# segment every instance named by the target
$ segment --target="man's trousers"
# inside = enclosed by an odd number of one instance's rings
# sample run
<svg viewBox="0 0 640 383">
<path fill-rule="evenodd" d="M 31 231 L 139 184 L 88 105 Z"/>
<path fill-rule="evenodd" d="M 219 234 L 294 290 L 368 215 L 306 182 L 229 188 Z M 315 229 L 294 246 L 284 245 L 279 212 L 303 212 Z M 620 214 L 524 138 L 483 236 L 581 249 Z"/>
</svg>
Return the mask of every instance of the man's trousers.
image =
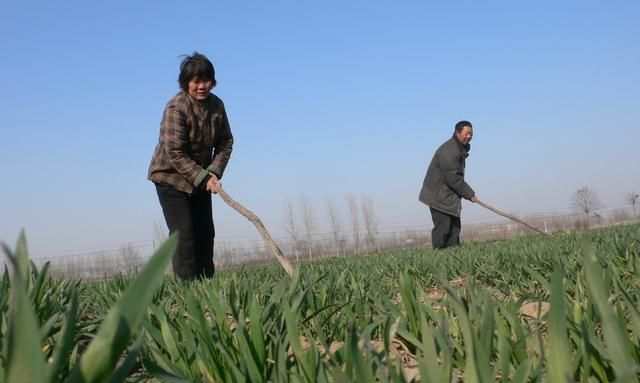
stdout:
<svg viewBox="0 0 640 383">
<path fill-rule="evenodd" d="M 434 249 L 442 249 L 447 247 L 460 245 L 460 240 L 461 222 L 460 218 L 443 212 L 430 207 L 430 210 L 434 226 L 432 230 L 432 245 Z"/>
</svg>

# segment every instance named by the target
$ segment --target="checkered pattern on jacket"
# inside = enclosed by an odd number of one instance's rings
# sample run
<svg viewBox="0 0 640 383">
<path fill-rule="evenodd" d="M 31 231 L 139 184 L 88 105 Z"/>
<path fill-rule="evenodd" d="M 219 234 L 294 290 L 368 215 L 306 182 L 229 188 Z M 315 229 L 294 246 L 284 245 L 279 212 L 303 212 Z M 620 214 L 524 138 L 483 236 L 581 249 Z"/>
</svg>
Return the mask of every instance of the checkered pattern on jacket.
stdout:
<svg viewBox="0 0 640 383">
<path fill-rule="evenodd" d="M 198 187 L 210 172 L 221 178 L 227 165 L 232 151 L 233 139 L 223 102 L 220 98 L 212 94 L 202 102 L 197 102 L 182 90 L 166 104 L 160 128 L 159 141 L 154 152 L 148 172 L 148 179 L 154 182 L 167 184 L 183 192 L 192 193 L 194 188 Z"/>
</svg>

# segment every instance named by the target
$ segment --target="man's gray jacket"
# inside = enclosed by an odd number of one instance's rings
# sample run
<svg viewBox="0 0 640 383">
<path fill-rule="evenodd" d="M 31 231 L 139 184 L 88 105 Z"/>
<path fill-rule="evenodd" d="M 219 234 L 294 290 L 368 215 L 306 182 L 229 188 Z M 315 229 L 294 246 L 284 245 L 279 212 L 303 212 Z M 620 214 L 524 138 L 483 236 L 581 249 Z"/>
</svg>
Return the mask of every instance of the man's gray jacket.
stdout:
<svg viewBox="0 0 640 383">
<path fill-rule="evenodd" d="M 461 197 L 470 200 L 475 194 L 473 190 L 464 180 L 465 160 L 468 156 L 470 145 L 465 145 L 460 142 L 454 134 L 452 138 L 447 141 L 440 146 L 435 153 L 427 171 L 419 197 L 419 200 L 432 208 L 459 218 L 461 210 Z"/>
</svg>

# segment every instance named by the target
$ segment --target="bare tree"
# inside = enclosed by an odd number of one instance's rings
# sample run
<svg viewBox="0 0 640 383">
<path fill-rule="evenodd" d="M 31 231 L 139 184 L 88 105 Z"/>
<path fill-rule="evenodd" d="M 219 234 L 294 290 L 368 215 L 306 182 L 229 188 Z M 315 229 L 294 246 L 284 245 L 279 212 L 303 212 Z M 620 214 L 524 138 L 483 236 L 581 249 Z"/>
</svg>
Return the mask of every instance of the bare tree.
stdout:
<svg viewBox="0 0 640 383">
<path fill-rule="evenodd" d="M 640 201 L 640 195 L 637 193 L 633 192 L 629 192 L 625 197 L 625 201 L 630 205 L 631 205 L 633 213 L 633 218 L 637 220 L 637 206 Z"/>
<path fill-rule="evenodd" d="M 159 220 L 154 220 L 154 238 L 152 242 L 154 252 L 160 244 L 167 240 L 168 236 L 168 230 L 166 224 L 165 224 Z"/>
<path fill-rule="evenodd" d="M 316 227 L 313 211 L 311 203 L 309 199 L 305 194 L 301 194 L 299 202 L 305 231 L 305 240 L 307 245 L 308 255 L 311 260 L 312 256 L 312 252 L 313 246 L 312 237 Z"/>
<path fill-rule="evenodd" d="M 597 195 L 595 191 L 587 187 L 582 187 L 577 191 L 573 197 L 572 202 L 572 207 L 577 210 L 585 214 L 587 221 L 587 226 L 590 227 L 591 217 L 595 210 L 599 209 L 602 206 Z"/>
<path fill-rule="evenodd" d="M 380 250 L 379 245 L 377 240 L 378 228 L 378 223 L 377 218 L 375 213 L 375 209 L 373 201 L 364 193 L 361 198 L 361 209 L 363 220 L 367 234 L 367 240 L 369 244 L 369 250 L 377 249 L 378 253 Z"/>
<path fill-rule="evenodd" d="M 108 256 L 106 252 L 100 250 L 96 255 L 89 255 L 90 259 L 84 258 L 83 259 L 82 265 L 90 265 L 83 267 L 83 271 L 87 271 L 91 278 L 95 280 L 102 279 L 114 275 L 116 271 L 113 264 L 112 260 L 113 256 Z"/>
<path fill-rule="evenodd" d="M 331 225 L 333 239 L 335 247 L 336 252 L 336 256 L 340 256 L 342 245 L 342 237 L 341 233 L 342 229 L 342 225 L 337 207 L 331 198 L 326 199 L 326 210 L 330 225 Z"/>
<path fill-rule="evenodd" d="M 233 264 L 234 256 L 234 248 L 232 242 L 216 242 L 216 248 L 215 252 L 217 261 L 216 263 L 222 268 L 230 266 Z"/>
<path fill-rule="evenodd" d="M 284 208 L 283 218 L 285 230 L 291 238 L 292 250 L 295 255 L 296 261 L 299 261 L 299 255 L 298 251 L 299 245 L 299 236 L 296 223 L 295 216 L 295 211 L 291 199 L 287 198 L 285 201 L 283 206 Z"/>
<path fill-rule="evenodd" d="M 633 219 L 633 218 L 629 212 L 628 209 L 617 209 L 615 210 L 614 210 L 609 214 L 608 219 L 610 224 L 617 224 L 627 222 Z"/>
<path fill-rule="evenodd" d="M 359 216 L 358 205 L 356 197 L 350 192 L 347 196 L 347 202 L 349 209 L 351 221 L 352 234 L 353 238 L 353 249 L 354 255 L 358 253 L 360 245 L 360 221 Z"/>
<path fill-rule="evenodd" d="M 121 264 L 126 274 L 133 273 L 137 273 L 138 271 L 144 263 L 142 257 L 139 252 L 134 249 L 130 243 L 125 246 L 121 246 L 119 250 L 119 255 L 122 263 Z"/>
</svg>

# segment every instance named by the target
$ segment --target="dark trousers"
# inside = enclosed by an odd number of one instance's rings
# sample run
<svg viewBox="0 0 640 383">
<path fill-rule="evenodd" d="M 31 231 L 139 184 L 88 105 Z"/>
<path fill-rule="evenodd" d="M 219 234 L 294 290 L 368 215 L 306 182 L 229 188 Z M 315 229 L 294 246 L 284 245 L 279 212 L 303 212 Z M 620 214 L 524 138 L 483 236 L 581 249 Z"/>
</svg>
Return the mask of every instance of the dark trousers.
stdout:
<svg viewBox="0 0 640 383">
<path fill-rule="evenodd" d="M 460 245 L 460 241 L 461 221 L 459 217 L 453 216 L 432 208 L 430 208 L 432 219 L 434 226 L 432 230 L 432 245 L 434 249 L 442 249 L 447 247 Z"/>
<path fill-rule="evenodd" d="M 176 253 L 172 260 L 174 274 L 183 279 L 209 278 L 214 275 L 213 253 L 215 232 L 212 214 L 212 208 L 211 193 L 197 189 L 190 195 L 180 191 L 170 186 L 162 184 L 156 184 L 156 189 L 166 222 L 171 234 L 178 232 L 178 244 Z"/>
</svg>

